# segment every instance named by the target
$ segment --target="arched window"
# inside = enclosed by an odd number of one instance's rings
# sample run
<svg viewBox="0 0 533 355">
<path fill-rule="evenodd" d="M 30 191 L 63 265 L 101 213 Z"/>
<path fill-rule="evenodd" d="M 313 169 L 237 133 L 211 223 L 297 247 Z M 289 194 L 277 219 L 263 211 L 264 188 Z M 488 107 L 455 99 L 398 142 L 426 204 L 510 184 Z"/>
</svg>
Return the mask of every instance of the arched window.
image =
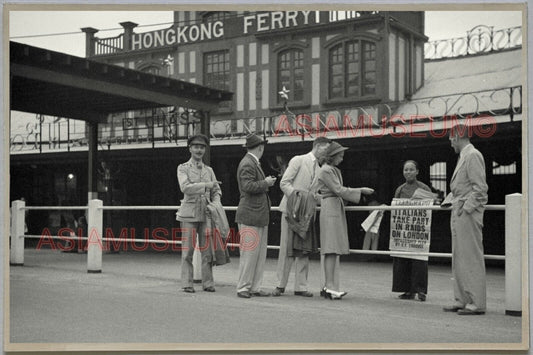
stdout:
<svg viewBox="0 0 533 355">
<path fill-rule="evenodd" d="M 331 48 L 329 52 L 329 98 L 347 98 L 374 95 L 376 94 L 376 48 L 375 43 L 363 40 L 354 40 L 340 43 Z"/>
<path fill-rule="evenodd" d="M 156 75 L 160 75 L 161 70 L 160 67 L 152 66 L 149 67 L 144 69 L 143 71 L 148 73 Z"/>
<path fill-rule="evenodd" d="M 289 101 L 303 101 L 304 97 L 304 57 L 303 50 L 299 49 L 289 49 L 278 53 L 278 86 L 280 91 L 284 87 L 291 91 L 288 93 Z M 278 95 L 278 104 L 286 101 Z"/>
<path fill-rule="evenodd" d="M 204 23 L 220 21 L 223 21 L 231 16 L 231 13 L 227 11 L 213 11 L 205 14 L 202 18 Z"/>
<path fill-rule="evenodd" d="M 141 62 L 143 63 L 138 64 L 136 69 L 143 72 L 149 73 L 155 75 L 160 75 L 161 73 L 162 66 L 158 63 L 152 62 Z"/>
</svg>

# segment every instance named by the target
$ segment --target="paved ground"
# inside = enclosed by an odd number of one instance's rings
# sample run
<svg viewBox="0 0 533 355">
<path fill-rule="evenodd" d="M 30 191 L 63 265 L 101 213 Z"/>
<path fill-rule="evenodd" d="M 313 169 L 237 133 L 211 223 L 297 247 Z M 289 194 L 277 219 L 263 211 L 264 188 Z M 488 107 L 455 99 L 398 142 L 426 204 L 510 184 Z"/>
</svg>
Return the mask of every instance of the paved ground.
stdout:
<svg viewBox="0 0 533 355">
<path fill-rule="evenodd" d="M 502 268 L 488 268 L 488 313 L 484 316 L 471 317 L 442 312 L 442 306 L 449 303 L 452 297 L 451 271 L 449 265 L 429 265 L 429 293 L 427 302 L 399 300 L 391 291 L 391 264 L 387 262 L 342 262 L 342 288 L 350 292 L 341 302 L 319 298 L 319 262 L 312 260 L 310 268 L 310 284 L 316 296 L 310 298 L 292 296 L 293 274 L 289 281 L 288 295 L 278 297 L 243 299 L 236 297 L 238 258 L 234 256 L 230 264 L 214 268 L 217 293 L 205 293 L 198 284 L 196 294 L 185 294 L 179 290 L 179 254 L 123 252 L 103 255 L 103 273 L 90 275 L 86 271 L 86 254 L 61 253 L 56 251 L 26 249 L 24 267 L 10 267 L 10 343 L 173 343 L 168 347 L 175 349 L 190 343 L 214 343 L 219 349 L 230 343 L 269 343 L 264 345 L 256 344 L 257 348 L 287 348 L 286 343 L 300 343 L 297 347 L 309 349 L 332 348 L 344 342 L 348 347 L 377 348 L 396 348 L 400 346 L 427 348 L 434 346 L 444 349 L 454 346 L 492 349 L 505 348 L 502 343 L 520 343 L 523 318 L 506 316 L 504 305 L 504 272 Z M 270 290 L 275 286 L 275 259 L 267 259 L 264 287 Z"/>
</svg>

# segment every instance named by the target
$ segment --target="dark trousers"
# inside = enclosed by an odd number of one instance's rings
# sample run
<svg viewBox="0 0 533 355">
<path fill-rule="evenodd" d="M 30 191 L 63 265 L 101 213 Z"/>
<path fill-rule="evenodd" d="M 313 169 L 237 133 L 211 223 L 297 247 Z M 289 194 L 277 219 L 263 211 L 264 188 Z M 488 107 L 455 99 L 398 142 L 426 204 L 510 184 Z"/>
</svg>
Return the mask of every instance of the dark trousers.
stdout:
<svg viewBox="0 0 533 355">
<path fill-rule="evenodd" d="M 395 257 L 393 259 L 393 279 L 392 292 L 398 292 L 423 293 L 427 294 L 428 276 L 428 265 L 427 261 L 396 257 Z"/>
</svg>

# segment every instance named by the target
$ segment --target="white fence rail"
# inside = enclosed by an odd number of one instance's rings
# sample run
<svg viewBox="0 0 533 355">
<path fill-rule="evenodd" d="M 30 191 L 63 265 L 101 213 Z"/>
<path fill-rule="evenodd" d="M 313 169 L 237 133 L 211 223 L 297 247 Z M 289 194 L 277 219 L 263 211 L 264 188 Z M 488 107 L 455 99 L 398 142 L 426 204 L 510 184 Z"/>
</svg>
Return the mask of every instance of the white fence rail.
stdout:
<svg viewBox="0 0 533 355">
<path fill-rule="evenodd" d="M 45 238 L 80 241 L 87 241 L 87 273 L 100 273 L 102 269 L 102 242 L 146 243 L 155 244 L 178 245 L 182 242 L 178 240 L 123 238 L 103 238 L 103 211 L 108 210 L 177 210 L 180 206 L 103 206 L 102 200 L 90 200 L 88 206 L 26 206 L 24 201 L 17 200 L 12 202 L 11 213 L 11 225 L 10 264 L 14 266 L 24 264 L 24 238 L 43 238 L 43 235 L 25 235 L 25 210 L 88 210 L 87 237 L 46 236 Z M 517 193 L 506 196 L 505 205 L 487 205 L 485 210 L 505 211 L 505 256 L 499 255 L 485 255 L 485 259 L 498 260 L 505 260 L 506 314 L 521 314 L 522 306 L 522 252 L 525 248 L 523 244 L 522 231 L 522 195 Z M 451 258 L 452 253 L 384 251 L 350 249 L 350 253 L 355 254 L 394 255 L 410 255 Z M 399 210 L 420 210 L 421 206 L 351 206 L 345 208 L 346 211 Z M 424 206 L 423 209 L 437 211 L 447 211 L 451 209 L 438 206 Z M 229 206 L 223 208 L 227 211 L 235 211 L 237 207 Z M 227 246 L 235 248 L 240 245 L 228 242 Z M 275 245 L 269 245 L 268 249 L 280 249 Z M 279 207 L 272 207 L 271 211 L 279 211 Z"/>
</svg>

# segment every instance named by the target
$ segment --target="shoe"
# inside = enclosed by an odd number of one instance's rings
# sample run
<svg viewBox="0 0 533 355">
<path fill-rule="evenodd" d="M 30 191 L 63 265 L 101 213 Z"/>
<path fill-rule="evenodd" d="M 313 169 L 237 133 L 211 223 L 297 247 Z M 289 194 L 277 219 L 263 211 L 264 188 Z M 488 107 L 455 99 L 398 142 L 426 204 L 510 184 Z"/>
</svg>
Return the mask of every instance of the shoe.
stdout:
<svg viewBox="0 0 533 355">
<path fill-rule="evenodd" d="M 250 298 L 251 296 L 249 292 L 247 291 L 240 291 L 242 292 L 237 292 L 237 296 L 241 298 Z"/>
<path fill-rule="evenodd" d="M 444 306 L 443 309 L 444 312 L 458 312 L 460 310 L 464 309 L 464 306 L 458 305 L 459 304 L 455 304 L 451 306 Z"/>
<path fill-rule="evenodd" d="M 347 294 L 347 292 L 337 291 L 331 290 L 326 288 L 325 290 L 326 294 L 326 298 L 328 298 L 332 300 L 339 300 Z"/>
<path fill-rule="evenodd" d="M 457 311 L 457 314 L 460 315 L 484 315 L 485 313 L 485 311 L 477 310 L 472 310 L 468 309 L 464 308 L 466 309 L 461 309 Z"/>
<path fill-rule="evenodd" d="M 313 294 L 311 292 L 307 291 L 296 291 L 295 290 L 294 295 L 298 296 L 309 297 L 313 297 Z"/>
<path fill-rule="evenodd" d="M 284 288 L 276 287 L 272 293 L 272 296 L 276 297 L 280 296 L 284 293 L 285 289 Z"/>
<path fill-rule="evenodd" d="M 325 286 L 324 288 L 320 290 L 320 297 L 328 298 L 327 297 L 327 295 L 325 290 L 326 290 Z"/>
<path fill-rule="evenodd" d="M 215 288 L 212 286 L 210 286 L 203 289 L 205 292 L 215 292 Z"/>
<path fill-rule="evenodd" d="M 421 292 L 420 291 L 417 295 L 419 301 L 424 302 L 426 301 L 427 295 L 425 293 Z"/>
<path fill-rule="evenodd" d="M 250 292 L 250 295 L 253 297 L 267 297 L 271 296 L 271 293 L 269 292 L 262 291 L 258 291 L 256 292 Z"/>
<path fill-rule="evenodd" d="M 458 316 L 459 315 L 481 315 L 485 314 L 485 311 L 484 310 L 480 310 L 476 307 L 473 305 L 468 305 L 464 308 L 457 311 Z"/>
<path fill-rule="evenodd" d="M 193 287 L 184 287 L 183 290 L 183 292 L 188 293 L 195 293 L 195 291 Z"/>
<path fill-rule="evenodd" d="M 399 299 L 414 299 L 415 295 L 409 292 L 405 292 L 407 293 L 404 293 L 398 296 Z"/>
</svg>

